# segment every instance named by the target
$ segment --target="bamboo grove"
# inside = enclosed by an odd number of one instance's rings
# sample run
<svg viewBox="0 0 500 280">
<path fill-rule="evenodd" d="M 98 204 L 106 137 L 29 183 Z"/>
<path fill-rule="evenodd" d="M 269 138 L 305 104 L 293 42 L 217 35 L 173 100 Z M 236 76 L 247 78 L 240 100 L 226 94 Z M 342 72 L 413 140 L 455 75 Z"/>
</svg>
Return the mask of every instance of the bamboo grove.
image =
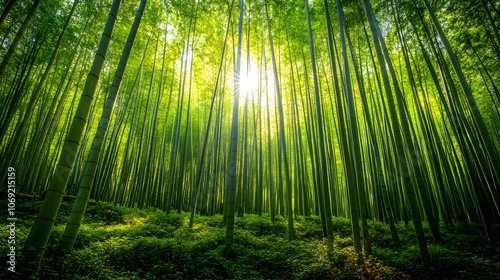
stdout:
<svg viewBox="0 0 500 280">
<path fill-rule="evenodd" d="M 0 22 L 0 99 L 1 175 L 5 183 L 8 167 L 15 167 L 18 192 L 46 195 L 22 252 L 27 259 L 40 263 L 64 193 L 78 196 L 58 248 L 71 251 L 90 198 L 138 208 L 153 207 L 167 211 L 191 211 L 190 228 L 198 215 L 223 214 L 227 232 L 226 246 L 233 243 L 234 217 L 250 213 L 263 215 L 274 221 L 280 215 L 288 220 L 288 239 L 294 239 L 294 217 L 320 215 L 329 255 L 335 245 L 331 216 L 350 217 L 355 250 L 360 264 L 371 252 L 367 220 L 374 219 L 389 223 L 393 240 L 398 240 L 395 222 L 412 223 L 423 263 L 429 263 L 426 233 L 439 243 L 441 239 L 439 228 L 457 222 L 481 222 L 487 235 L 491 236 L 491 224 L 500 221 L 500 162 L 498 151 L 500 140 L 500 72 L 500 3 L 492 0 L 457 1 L 399 0 L 334 0 L 240 0 L 163 0 L 103 0 L 44 1 L 2 0 Z M 430 232 L 425 231 L 421 223 L 428 223 Z"/>
</svg>

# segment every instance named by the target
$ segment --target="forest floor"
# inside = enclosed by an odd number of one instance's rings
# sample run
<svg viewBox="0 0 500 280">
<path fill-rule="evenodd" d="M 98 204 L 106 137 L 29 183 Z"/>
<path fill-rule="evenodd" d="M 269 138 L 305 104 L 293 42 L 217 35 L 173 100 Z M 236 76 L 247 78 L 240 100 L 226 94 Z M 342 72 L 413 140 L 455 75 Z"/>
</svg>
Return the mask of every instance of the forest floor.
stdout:
<svg viewBox="0 0 500 280">
<path fill-rule="evenodd" d="M 488 240 L 481 225 L 475 224 L 457 224 L 440 228 L 444 241 L 440 244 L 435 243 L 429 233 L 427 237 L 432 263 L 427 269 L 422 266 L 411 223 L 408 227 L 401 223 L 397 227 L 401 242 L 399 246 L 392 241 L 388 226 L 380 222 L 369 221 L 373 255 L 366 259 L 366 273 L 357 265 L 351 237 L 351 222 L 345 218 L 333 218 L 335 234 L 335 250 L 332 258 L 327 258 L 320 217 L 299 217 L 295 220 L 296 240 L 289 242 L 287 236 L 287 221 L 280 216 L 273 224 L 268 216 L 246 215 L 235 219 L 235 235 L 233 249 L 225 250 L 225 230 L 222 216 L 197 216 L 192 230 L 188 229 L 189 213 L 166 215 L 163 211 L 151 209 L 132 209 L 101 202 L 94 205 L 89 205 L 73 251 L 64 255 L 56 249 L 73 203 L 63 201 L 40 270 L 32 279 L 265 279 L 500 279 L 500 246 Z M 19 255 L 42 201 L 21 199 L 16 202 L 16 250 Z M 8 241 L 9 229 L 5 225 L 0 233 L 1 252 L 4 257 L 9 253 Z M 5 261 L 0 273 L 0 279 L 13 279 L 15 275 L 7 269 L 8 265 Z M 500 226 L 493 224 L 495 235 L 500 235 Z M 7 205 L 2 202 L 0 208 L 5 216 Z M 17 263 L 15 271 L 23 271 L 22 267 Z"/>
</svg>

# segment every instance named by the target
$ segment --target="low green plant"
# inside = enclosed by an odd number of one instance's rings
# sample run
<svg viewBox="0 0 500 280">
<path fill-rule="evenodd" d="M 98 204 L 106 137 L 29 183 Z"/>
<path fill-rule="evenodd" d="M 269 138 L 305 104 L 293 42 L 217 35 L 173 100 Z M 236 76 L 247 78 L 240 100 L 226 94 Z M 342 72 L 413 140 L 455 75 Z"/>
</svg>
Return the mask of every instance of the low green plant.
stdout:
<svg viewBox="0 0 500 280">
<path fill-rule="evenodd" d="M 334 253 L 328 257 L 320 217 L 297 217 L 295 225 L 297 239 L 290 242 L 287 235 L 287 221 L 279 216 L 273 223 L 268 216 L 247 215 L 236 217 L 233 248 L 225 248 L 225 231 L 222 215 L 209 216 L 197 216 L 192 229 L 188 228 L 190 213 L 166 213 L 157 209 L 132 209 L 101 202 L 96 205 L 89 205 L 88 216 L 83 220 L 73 252 L 62 254 L 56 247 L 64 230 L 64 222 L 54 226 L 40 271 L 30 278 L 35 280 L 42 279 L 365 279 L 500 279 L 500 250 L 496 243 L 486 239 L 480 225 L 455 224 L 441 230 L 445 242 L 435 244 L 425 223 L 429 252 L 433 261 L 429 267 L 424 267 L 421 262 L 411 222 L 407 227 L 402 222 L 396 225 L 401 242 L 397 244 L 393 242 L 387 224 L 375 221 L 368 222 L 373 248 L 373 256 L 365 256 L 365 269 L 357 265 L 357 255 L 354 251 L 351 235 L 351 222 L 345 218 L 332 218 L 335 231 Z M 22 219 L 16 228 L 20 251 L 32 223 L 30 219 Z M 20 203 L 20 209 L 28 216 L 37 211 L 29 208 L 39 206 L 38 202 Z M 69 211 L 63 211 L 58 219 L 62 221 L 67 218 Z M 63 201 L 64 209 L 70 209 L 70 203 Z M 6 231 L 0 231 L 0 238 L 6 239 Z M 0 273 L 2 279 L 8 276 L 5 271 Z"/>
</svg>

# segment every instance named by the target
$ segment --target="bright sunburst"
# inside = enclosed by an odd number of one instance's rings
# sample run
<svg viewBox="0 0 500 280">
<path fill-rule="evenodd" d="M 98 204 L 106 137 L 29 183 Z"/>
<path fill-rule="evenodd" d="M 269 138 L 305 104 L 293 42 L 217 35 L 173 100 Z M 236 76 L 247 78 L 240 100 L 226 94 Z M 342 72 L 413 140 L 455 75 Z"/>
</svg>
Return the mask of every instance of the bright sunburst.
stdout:
<svg viewBox="0 0 500 280">
<path fill-rule="evenodd" d="M 251 61 L 245 61 L 241 66 L 239 98 L 241 106 L 247 101 L 255 105 L 265 107 L 274 110 L 275 104 L 274 105 L 275 97 L 275 84 L 271 69 L 259 69 L 259 67 Z M 250 64 L 247 67 L 246 63 Z"/>
<path fill-rule="evenodd" d="M 244 95 L 249 92 L 251 92 L 257 89 L 258 84 L 258 80 L 257 76 L 252 74 L 253 73 L 249 73 L 249 75 L 245 75 L 241 77 L 240 85 L 241 89 L 241 91 Z"/>
<path fill-rule="evenodd" d="M 243 97 L 244 96 L 258 89 L 258 75 L 255 73 L 253 73 L 257 70 L 257 66 L 256 68 L 251 62 L 251 64 L 247 72 L 247 69 L 241 72 L 240 83 L 240 93 Z"/>
</svg>

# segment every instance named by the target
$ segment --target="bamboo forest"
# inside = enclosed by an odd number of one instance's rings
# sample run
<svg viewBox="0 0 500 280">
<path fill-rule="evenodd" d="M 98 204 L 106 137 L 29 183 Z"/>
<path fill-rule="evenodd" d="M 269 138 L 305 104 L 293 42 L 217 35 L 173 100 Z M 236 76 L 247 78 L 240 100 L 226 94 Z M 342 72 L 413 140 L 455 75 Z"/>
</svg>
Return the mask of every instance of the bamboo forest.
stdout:
<svg viewBox="0 0 500 280">
<path fill-rule="evenodd" d="M 500 279 L 500 0 L 17 0 L 0 0 L 0 141 L 1 211 L 5 219 L 0 236 L 4 260 L 0 279 Z"/>
</svg>

